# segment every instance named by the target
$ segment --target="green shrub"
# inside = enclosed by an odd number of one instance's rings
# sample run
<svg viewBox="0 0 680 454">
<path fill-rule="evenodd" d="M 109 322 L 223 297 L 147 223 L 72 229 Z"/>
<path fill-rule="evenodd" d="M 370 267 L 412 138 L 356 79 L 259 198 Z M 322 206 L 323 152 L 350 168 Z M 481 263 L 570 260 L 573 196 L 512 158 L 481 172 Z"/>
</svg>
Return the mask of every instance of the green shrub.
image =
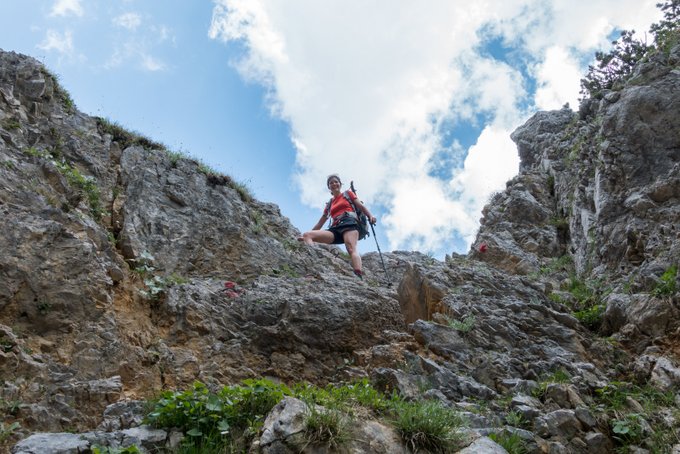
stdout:
<svg viewBox="0 0 680 454">
<path fill-rule="evenodd" d="M 246 445 L 259 428 L 267 414 L 286 395 L 290 395 L 290 391 L 286 386 L 277 384 L 265 379 L 245 380 L 241 385 L 227 386 L 216 392 L 210 392 L 206 385 L 196 381 L 190 390 L 182 391 L 164 391 L 160 397 L 152 402 L 152 409 L 144 420 L 155 427 L 175 427 L 187 434 L 187 439 L 183 446 L 184 452 L 223 452 L 219 450 L 236 442 L 237 446 Z"/>
<path fill-rule="evenodd" d="M 591 98 L 601 98 L 604 90 L 615 89 L 620 86 L 631 74 L 636 64 L 656 52 L 663 52 L 667 54 L 674 45 L 680 42 L 680 2 L 676 0 L 665 0 L 665 2 L 656 4 L 664 14 L 664 19 L 650 27 L 650 32 L 654 37 L 654 45 L 649 45 L 634 38 L 634 31 L 623 31 L 619 39 L 612 42 L 614 48 L 607 53 L 597 52 L 595 56 L 596 64 L 589 66 L 587 74 L 581 81 L 581 91 L 582 99 Z"/>
<path fill-rule="evenodd" d="M 678 269 L 677 265 L 673 265 L 668 269 L 664 272 L 660 278 L 659 282 L 652 292 L 653 295 L 658 297 L 667 296 L 673 295 L 676 291 L 676 282 Z"/>
<path fill-rule="evenodd" d="M 408 447 L 415 452 L 422 451 L 440 453 L 452 452 L 459 447 L 462 437 L 459 430 L 463 425 L 464 421 L 459 414 L 435 401 L 418 401 L 414 402 L 396 401 L 392 405 L 391 421 Z"/>
</svg>

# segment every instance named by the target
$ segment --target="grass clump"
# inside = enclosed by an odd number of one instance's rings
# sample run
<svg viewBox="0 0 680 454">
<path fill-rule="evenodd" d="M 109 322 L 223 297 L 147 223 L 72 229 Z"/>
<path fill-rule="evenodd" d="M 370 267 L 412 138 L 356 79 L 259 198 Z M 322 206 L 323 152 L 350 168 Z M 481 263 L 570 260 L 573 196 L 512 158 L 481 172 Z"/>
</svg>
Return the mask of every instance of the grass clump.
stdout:
<svg viewBox="0 0 680 454">
<path fill-rule="evenodd" d="M 510 454 L 524 454 L 528 453 L 527 444 L 518 434 L 504 430 L 498 433 L 492 433 L 487 436 L 501 446 Z"/>
<path fill-rule="evenodd" d="M 53 88 L 54 94 L 56 98 L 60 102 L 67 113 L 75 113 L 75 104 L 69 92 L 64 89 L 61 85 L 59 81 L 59 76 L 50 72 L 50 71 L 43 67 L 42 70 L 43 74 L 48 78 L 52 80 L 53 84 Z"/>
<path fill-rule="evenodd" d="M 350 420 L 348 416 L 341 411 L 335 408 L 320 408 L 312 403 L 307 403 L 307 411 L 304 421 L 304 437 L 307 445 L 324 445 L 331 449 L 337 449 L 350 440 L 350 435 L 349 426 Z"/>
<path fill-rule="evenodd" d="M 435 401 L 419 401 L 413 402 L 395 401 L 392 407 L 391 422 L 399 433 L 406 444 L 412 451 L 417 452 L 421 451 L 437 453 L 444 453 L 453 452 L 461 446 L 462 438 L 459 429 L 464 425 L 464 421 L 459 414 Z"/>
<path fill-rule="evenodd" d="M 167 151 L 167 147 L 163 144 L 152 140 L 138 133 L 129 131 L 118 123 L 102 117 L 95 117 L 99 128 L 104 133 L 111 134 L 113 142 L 119 142 L 121 149 L 124 149 L 134 145 L 138 145 L 145 149 L 154 149 Z"/>
</svg>

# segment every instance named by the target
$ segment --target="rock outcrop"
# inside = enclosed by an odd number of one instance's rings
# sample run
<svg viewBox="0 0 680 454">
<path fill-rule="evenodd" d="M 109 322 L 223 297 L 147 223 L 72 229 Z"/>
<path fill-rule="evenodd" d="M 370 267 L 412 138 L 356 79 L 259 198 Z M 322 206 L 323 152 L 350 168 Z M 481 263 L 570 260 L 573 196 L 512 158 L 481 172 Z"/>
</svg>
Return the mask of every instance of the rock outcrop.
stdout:
<svg viewBox="0 0 680 454">
<path fill-rule="evenodd" d="M 181 435 L 141 427 L 143 401 L 162 389 L 183 389 L 197 380 L 214 387 L 264 376 L 285 382 L 335 383 L 368 377 L 379 387 L 396 390 L 407 399 L 431 398 L 464 413 L 469 421 L 467 452 L 504 452 L 492 438 L 518 436 L 527 452 L 608 453 L 617 446 L 610 419 L 597 394 L 622 380 L 680 396 L 680 300 L 677 268 L 680 251 L 680 46 L 645 63 L 623 89 L 583 103 L 579 111 L 539 112 L 513 134 L 521 159 L 520 173 L 485 207 L 478 237 L 467 256 L 452 254 L 442 262 L 414 251 L 382 254 L 393 284 L 386 283 L 379 255 L 365 254 L 366 277 L 359 281 L 334 247 L 303 247 L 296 239 L 299 233 L 274 205 L 258 202 L 237 182 L 104 119 L 83 115 L 42 65 L 28 57 L 0 51 L 0 293 L 0 402 L 6 415 L 2 427 L 18 421 L 21 427 L 3 438 L 17 442 L 14 452 L 86 452 L 94 446 L 137 446 L 150 450 L 176 445 Z M 251 449 L 261 452 L 292 452 L 300 424 L 301 402 L 288 397 L 273 410 Z M 392 428 L 369 417 L 353 428 L 359 439 L 374 441 L 352 445 L 355 452 L 408 452 Z M 680 422 L 672 409 L 647 424 L 677 435 Z"/>
</svg>

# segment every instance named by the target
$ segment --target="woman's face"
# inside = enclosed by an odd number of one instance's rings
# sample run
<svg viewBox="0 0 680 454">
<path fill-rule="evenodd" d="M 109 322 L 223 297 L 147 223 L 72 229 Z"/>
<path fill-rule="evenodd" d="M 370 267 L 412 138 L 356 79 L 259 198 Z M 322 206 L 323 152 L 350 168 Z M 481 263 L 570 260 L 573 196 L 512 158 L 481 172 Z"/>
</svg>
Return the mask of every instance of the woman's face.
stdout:
<svg viewBox="0 0 680 454">
<path fill-rule="evenodd" d="M 331 178 L 328 182 L 328 187 L 331 191 L 338 190 L 340 189 L 341 185 L 341 183 L 339 179 L 335 178 Z"/>
</svg>

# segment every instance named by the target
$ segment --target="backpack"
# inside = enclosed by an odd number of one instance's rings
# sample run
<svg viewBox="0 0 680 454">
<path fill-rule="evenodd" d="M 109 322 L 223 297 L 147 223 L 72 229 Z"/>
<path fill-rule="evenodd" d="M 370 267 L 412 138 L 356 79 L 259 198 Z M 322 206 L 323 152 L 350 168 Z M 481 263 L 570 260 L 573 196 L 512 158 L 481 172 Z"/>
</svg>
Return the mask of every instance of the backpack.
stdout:
<svg viewBox="0 0 680 454">
<path fill-rule="evenodd" d="M 355 205 L 351 198 L 345 190 L 342 195 L 348 202 L 353 209 L 357 217 L 356 218 L 359 235 L 359 240 L 362 240 L 369 236 L 370 236 L 368 224 L 369 224 L 368 218 L 364 212 Z M 333 198 L 331 198 L 327 205 L 326 211 L 330 214 L 330 208 Z M 351 187 L 352 192 L 356 193 L 353 187 L 353 181 Z M 330 222 L 333 222 L 332 218 Z"/>
</svg>

